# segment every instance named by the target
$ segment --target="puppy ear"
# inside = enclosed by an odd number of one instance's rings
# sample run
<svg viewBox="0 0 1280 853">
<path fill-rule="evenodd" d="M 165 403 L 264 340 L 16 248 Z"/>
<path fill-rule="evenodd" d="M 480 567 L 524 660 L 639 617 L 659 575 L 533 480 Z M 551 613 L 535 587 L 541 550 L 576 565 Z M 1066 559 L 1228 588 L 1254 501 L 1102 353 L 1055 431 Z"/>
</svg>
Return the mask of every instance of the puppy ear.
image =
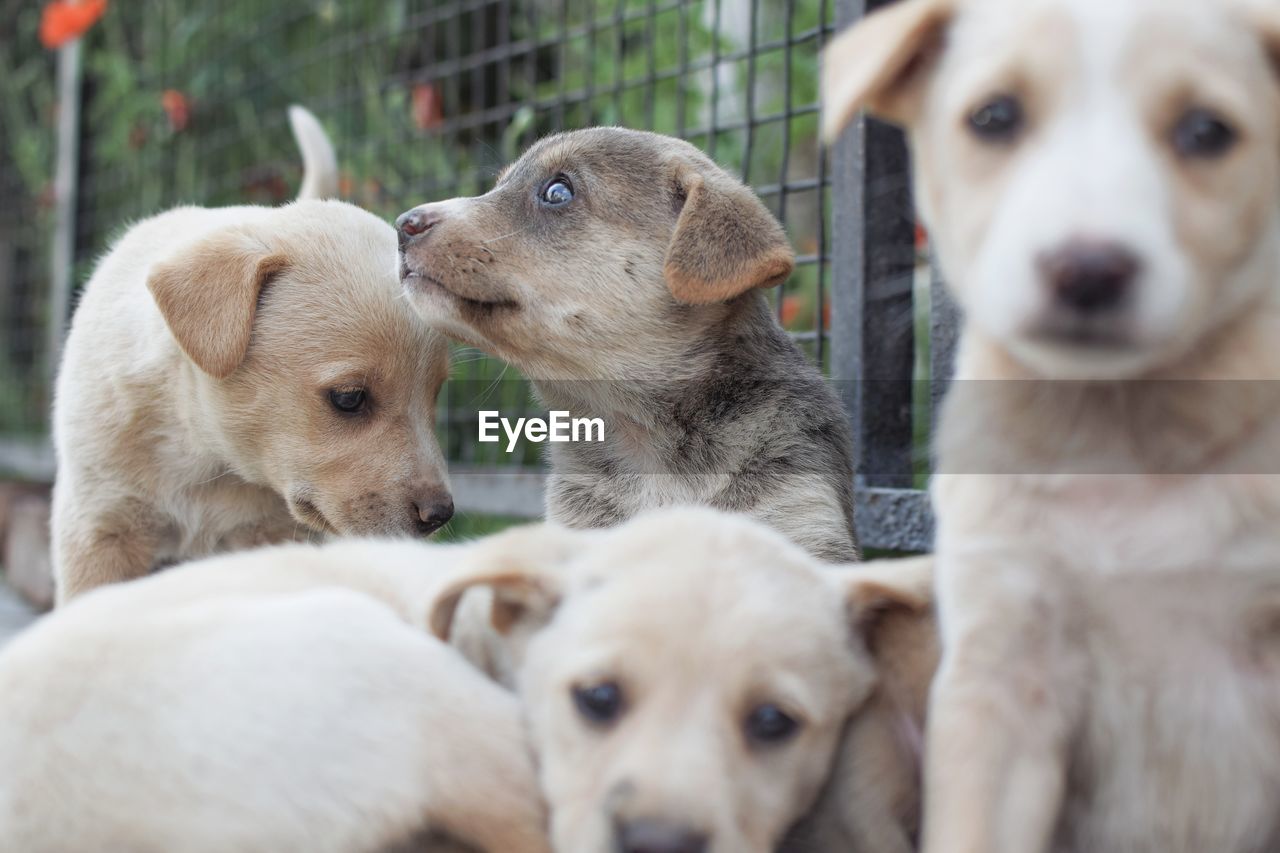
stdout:
<svg viewBox="0 0 1280 853">
<path fill-rule="evenodd" d="M 225 379 L 240 365 L 248 349 L 259 295 L 266 282 L 288 264 L 284 256 L 270 251 L 260 240 L 240 229 L 228 229 L 204 238 L 176 256 L 153 266 L 147 280 L 147 286 L 172 334 L 184 352 L 201 370 L 218 379 Z"/>
<path fill-rule="evenodd" d="M 452 636 L 461 601 L 468 591 L 485 587 L 492 592 L 489 619 L 490 625 L 500 634 L 507 635 L 519 624 L 540 626 L 550 620 L 564 595 L 565 583 L 563 568 L 590 533 L 586 531 L 575 531 L 550 524 L 538 524 L 515 528 L 472 544 L 472 552 L 459 568 L 456 577 L 442 588 L 429 605 L 428 626 L 434 635 L 447 642 Z"/>
<path fill-rule="evenodd" d="M 751 190 L 714 166 L 705 171 L 683 163 L 678 167 L 675 179 L 678 192 L 685 197 L 665 259 L 664 274 L 669 289 L 676 299 L 686 304 L 709 304 L 726 301 L 755 288 L 767 288 L 783 283 L 794 269 L 794 253 L 780 224 Z"/>
<path fill-rule="evenodd" d="M 1242 8 L 1247 20 L 1254 28 L 1261 39 L 1276 74 L 1280 76 L 1280 5 L 1273 0 L 1254 0 L 1254 2 L 1244 4 Z"/>
<path fill-rule="evenodd" d="M 884 119 L 901 124 L 908 123 L 913 116 L 919 93 L 919 72 L 939 41 L 944 28 L 954 13 L 954 0 L 901 0 L 887 7 L 872 13 L 836 38 L 824 52 L 822 74 L 824 109 L 822 131 L 825 141 L 831 142 L 863 106 Z"/>
<path fill-rule="evenodd" d="M 884 617 L 894 611 L 921 614 L 927 613 L 933 604 L 933 557 L 929 555 L 921 557 L 883 560 L 854 565 L 843 570 L 837 575 L 837 582 L 843 587 L 849 619 L 854 631 L 865 640 L 869 640 Z"/>
</svg>

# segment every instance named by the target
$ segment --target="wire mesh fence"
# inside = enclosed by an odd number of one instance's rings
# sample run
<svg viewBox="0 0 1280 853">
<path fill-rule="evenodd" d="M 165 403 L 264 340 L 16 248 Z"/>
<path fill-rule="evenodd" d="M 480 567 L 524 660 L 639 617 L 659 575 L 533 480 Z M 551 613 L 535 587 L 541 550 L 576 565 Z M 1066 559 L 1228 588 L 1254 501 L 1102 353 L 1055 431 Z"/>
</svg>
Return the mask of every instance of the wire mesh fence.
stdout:
<svg viewBox="0 0 1280 853">
<path fill-rule="evenodd" d="M 53 198 L 50 151 L 52 143 L 52 111 L 54 103 L 54 56 L 42 50 L 33 38 L 39 10 L 17 0 L 0 0 L 0 17 L 33 34 L 25 48 L 6 37 L 0 42 L 0 294 L 0 435 L 19 440 L 37 437 L 46 430 L 50 383 L 45 355 L 48 341 L 48 263 L 47 236 L 52 226 Z"/>
<path fill-rule="evenodd" d="M 132 221 L 175 204 L 276 204 L 289 200 L 300 179 L 300 164 L 287 130 L 286 106 L 306 104 L 329 129 L 339 155 L 342 197 L 388 218 L 418 203 L 487 191 L 499 170 L 532 141 L 552 131 L 606 123 L 686 137 L 751 185 L 787 228 L 800 259 L 794 277 L 772 297 L 779 319 L 814 360 L 849 389 L 845 396 L 871 458 L 892 460 L 879 475 L 863 465 L 864 503 L 907 500 L 915 533 L 863 532 L 873 546 L 918 547 L 928 532 L 918 491 L 880 495 L 876 489 L 917 487 L 925 467 L 920 430 L 927 429 L 929 388 L 910 379 L 927 371 L 928 303 L 921 288 L 904 159 L 893 159 L 902 142 L 858 127 L 830 163 L 818 141 L 818 54 L 838 23 L 863 11 L 854 0 L 324 0 L 285 5 L 254 0 L 157 0 L 144 4 L 115 4 L 84 43 L 74 282 L 80 286 L 112 239 Z M 6 46 L 6 114 L 0 184 L 17 203 L 0 210 L 0 321 L 6 334 L 0 360 L 0 436 L 44 430 L 49 378 L 39 367 L 44 331 L 48 169 L 52 132 L 51 60 L 29 35 Z M 451 460 L 465 468 L 513 464 L 497 446 L 477 444 L 477 408 L 534 411 L 526 385 L 512 370 L 472 350 L 459 350 L 442 409 L 441 436 Z M 35 31 L 29 4 L 4 0 L 27 35 Z M 860 343 L 874 331 L 878 361 Z M 540 461 L 532 450 L 517 462 L 534 470 Z"/>
</svg>

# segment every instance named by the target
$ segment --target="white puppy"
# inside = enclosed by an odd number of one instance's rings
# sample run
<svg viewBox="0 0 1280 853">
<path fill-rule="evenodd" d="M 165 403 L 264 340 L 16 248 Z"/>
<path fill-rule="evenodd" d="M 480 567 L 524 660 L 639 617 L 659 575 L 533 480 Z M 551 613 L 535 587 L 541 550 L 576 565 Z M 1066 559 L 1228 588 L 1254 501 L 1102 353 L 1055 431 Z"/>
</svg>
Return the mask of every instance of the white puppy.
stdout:
<svg viewBox="0 0 1280 853">
<path fill-rule="evenodd" d="M 1051 574 L 1070 571 L 1102 595 L 1121 573 L 1252 569 L 1280 565 L 1280 266 L 1280 7 L 1272 0 L 904 0 L 871 17 L 831 46 L 825 70 L 831 132 L 863 105 L 910 130 L 919 209 L 966 320 L 954 384 L 942 416 L 934 497 L 938 518 L 937 597 L 945 653 L 929 713 L 926 851 L 1034 853 L 1050 845 L 1069 787 L 1076 714 L 1059 675 L 1075 641 L 1051 615 L 1075 606 Z M 1234 726 L 1230 707 L 1200 706 L 1198 717 L 1162 703 L 1152 708 L 1151 726 L 1172 726 L 1190 751 L 1181 764 L 1162 763 L 1190 830 L 1152 849 L 1236 851 L 1266 815 L 1214 809 L 1224 801 L 1203 796 L 1193 768 L 1238 750 L 1256 733 Z M 1095 849 L 1130 849 L 1114 834 Z M 1205 743 L 1208 730 L 1229 742 Z"/>
<path fill-rule="evenodd" d="M 283 207 L 179 208 L 134 225 L 99 264 L 74 315 L 57 384 L 53 432 L 59 459 L 51 524 L 59 600 L 98 585 L 138 577 L 157 566 L 243 546 L 303 537 L 311 532 L 427 534 L 445 522 L 453 511 L 443 459 L 433 432 L 436 395 L 448 371 L 444 339 L 422 327 L 399 294 L 395 232 L 378 218 L 346 203 L 305 199 L 331 190 L 336 178 L 332 149 L 317 122 L 297 108 L 291 115 L 307 164 L 303 200 Z"/>
<path fill-rule="evenodd" d="M 11 642 L 0 657 L 0 852 L 119 851 L 370 853 L 374 851 L 473 848 L 497 853 L 548 853 L 544 813 L 516 699 L 423 629 L 434 591 L 469 549 L 404 542 L 350 540 L 326 546 L 290 545 L 217 557 L 132 583 L 102 588 L 60 609 Z"/>
<path fill-rule="evenodd" d="M 529 729 L 551 815 L 552 840 L 559 853 L 768 853 L 813 803 L 828 773 L 845 721 L 871 697 L 877 670 L 866 641 L 884 611 L 928 609 L 929 572 L 888 572 L 876 567 L 831 569 L 761 523 L 702 507 L 655 511 L 615 528 L 597 531 L 538 528 L 516 530 L 486 542 L 480 568 L 440 596 L 430 623 L 441 637 L 453 637 L 455 614 L 481 612 L 465 603 L 482 591 L 487 616 L 512 647 L 500 669 L 512 670 L 527 709 Z"/>
</svg>

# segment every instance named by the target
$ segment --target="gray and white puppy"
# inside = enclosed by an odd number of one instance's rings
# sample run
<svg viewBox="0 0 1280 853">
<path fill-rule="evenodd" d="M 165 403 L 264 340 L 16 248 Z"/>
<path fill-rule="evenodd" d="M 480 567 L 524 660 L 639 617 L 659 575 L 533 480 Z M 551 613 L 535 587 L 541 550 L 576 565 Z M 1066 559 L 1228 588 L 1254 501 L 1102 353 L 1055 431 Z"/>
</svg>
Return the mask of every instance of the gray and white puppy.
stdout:
<svg viewBox="0 0 1280 853">
<path fill-rule="evenodd" d="M 657 506 L 695 503 L 747 514 L 775 527 L 820 558 L 845 562 L 858 556 L 853 516 L 851 435 L 837 399 L 773 317 L 761 289 L 781 284 L 793 270 L 794 254 L 779 223 L 750 190 L 687 142 L 655 134 L 615 128 L 593 128 L 544 138 L 501 174 L 494 189 L 482 196 L 421 205 L 399 216 L 403 283 L 418 314 L 445 334 L 506 359 L 532 379 L 539 398 L 550 407 L 604 419 L 603 442 L 551 444 L 548 517 L 570 526 L 601 528 Z"/>
</svg>

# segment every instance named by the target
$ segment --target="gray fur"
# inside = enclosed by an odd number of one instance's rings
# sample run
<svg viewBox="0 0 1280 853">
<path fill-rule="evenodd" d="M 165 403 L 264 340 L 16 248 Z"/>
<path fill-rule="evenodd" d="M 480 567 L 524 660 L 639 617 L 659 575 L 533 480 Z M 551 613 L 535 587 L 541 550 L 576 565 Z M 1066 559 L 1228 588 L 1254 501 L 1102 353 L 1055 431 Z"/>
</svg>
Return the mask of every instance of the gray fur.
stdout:
<svg viewBox="0 0 1280 853">
<path fill-rule="evenodd" d="M 609 527 L 653 506 L 694 502 L 749 515 L 778 528 L 819 558 L 833 562 L 853 561 L 859 556 L 854 525 L 852 435 L 839 403 L 818 372 L 774 320 L 764 296 L 754 291 L 736 299 L 723 321 L 679 360 L 697 367 L 697 378 L 673 382 L 534 382 L 537 393 L 548 407 L 568 409 L 575 416 L 604 416 L 605 442 L 549 444 L 551 467 L 547 497 L 547 517 L 575 527 Z M 836 506 L 843 523 L 789 513 L 792 505 L 828 502 Z M 623 420 L 634 426 L 652 452 L 637 455 L 620 439 L 617 430 Z"/>
<path fill-rule="evenodd" d="M 650 508 L 678 504 L 705 505 L 755 516 L 827 561 L 850 561 L 858 556 L 853 524 L 852 438 L 839 402 L 772 315 L 762 291 L 784 279 L 794 266 L 794 254 L 779 223 L 752 192 L 686 141 L 617 128 L 591 128 L 542 139 L 501 175 L 494 189 L 483 196 L 425 204 L 403 215 L 401 248 L 402 274 L 410 300 L 423 318 L 453 338 L 478 346 L 520 368 L 550 408 L 605 421 L 604 443 L 551 444 L 548 517 L 574 527 L 606 527 Z M 574 193 L 571 203 L 551 207 L 540 202 L 541 194 L 552 181 L 568 181 Z"/>
</svg>

